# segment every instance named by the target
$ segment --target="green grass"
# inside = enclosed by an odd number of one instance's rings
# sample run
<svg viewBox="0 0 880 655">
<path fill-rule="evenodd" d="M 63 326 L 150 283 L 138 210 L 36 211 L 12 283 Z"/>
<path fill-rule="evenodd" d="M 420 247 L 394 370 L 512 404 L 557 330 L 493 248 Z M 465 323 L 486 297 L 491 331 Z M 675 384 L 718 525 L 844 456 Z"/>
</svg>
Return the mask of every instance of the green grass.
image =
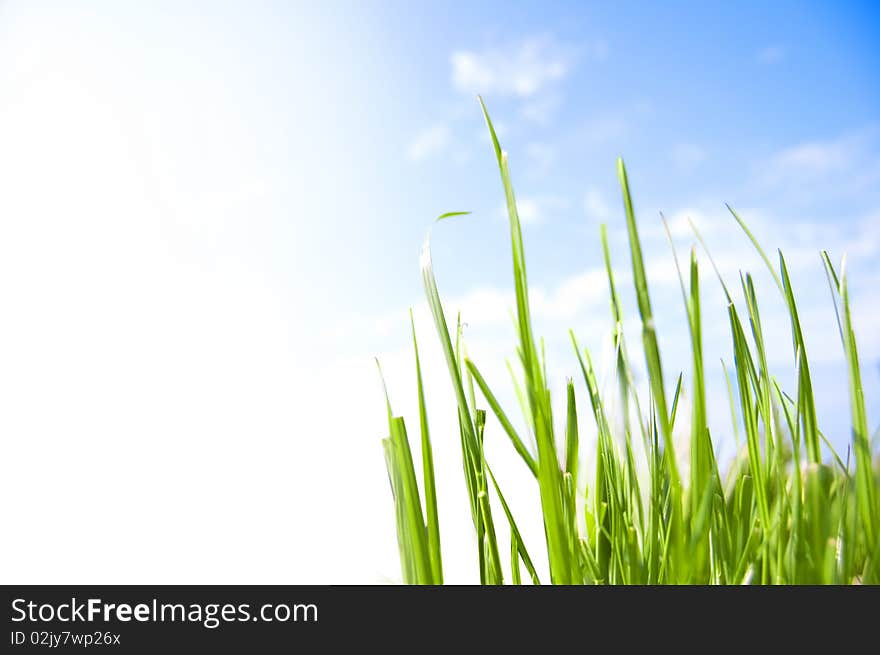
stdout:
<svg viewBox="0 0 880 655">
<path fill-rule="evenodd" d="M 781 251 L 775 267 L 738 213 L 727 207 L 770 270 L 788 314 L 792 336 L 796 389 L 786 390 L 770 372 L 756 292 L 751 275 L 740 274 L 741 300 L 737 301 L 715 266 L 699 232 L 694 228 L 726 296 L 735 374 L 732 380 L 724 366 L 734 428 L 742 421 L 746 445 L 725 471 L 719 468 L 706 411 L 706 370 L 703 358 L 700 264 L 693 249 L 683 271 L 673 246 L 687 318 L 692 358 L 673 367 L 690 371 L 679 377 L 672 396 L 668 396 L 635 214 L 624 161 L 617 162 L 649 385 L 648 398 L 638 397 L 622 326 L 624 318 L 604 224 L 600 236 L 609 286 L 615 350 L 616 400 L 625 418 L 621 429 L 612 428 L 590 355 L 570 333 L 574 354 L 589 394 L 579 399 L 571 379 L 566 386 L 564 433 L 556 434 L 542 345 L 533 334 L 523 238 L 506 154 L 501 148 L 485 106 L 480 102 L 497 160 L 508 212 L 515 292 L 518 369 L 511 371 L 527 429 L 525 437 L 519 434 L 476 365 L 464 355 L 459 320 L 451 333 L 438 291 L 431 260 L 429 232 L 422 249 L 421 265 L 424 288 L 456 398 L 463 467 L 477 547 L 474 559 L 483 584 L 522 583 L 522 566 L 532 583 L 540 583 L 530 553 L 482 448 L 489 410 L 535 480 L 541 508 L 550 581 L 554 584 L 819 584 L 880 583 L 880 475 L 873 462 L 844 262 L 838 274 L 826 252 L 822 253 L 848 370 L 848 388 L 852 419 L 852 442 L 845 461 L 833 450 L 818 426 L 809 362 L 788 269 Z M 394 415 L 388 400 L 389 436 L 383 442 L 393 495 L 403 580 L 411 584 L 443 583 L 437 498 L 427 412 L 415 328 L 413 324 L 423 481 L 420 490 L 404 420 Z M 682 387 L 691 395 L 689 475 L 682 480 L 672 440 Z M 579 470 L 578 413 L 589 412 L 597 427 L 594 479 Z M 502 561 L 496 528 L 509 531 L 511 550 Z M 490 493 L 495 495 L 505 514 L 498 526 L 490 508 Z M 648 476 L 639 478 L 636 452 L 644 454 Z M 594 480 L 580 499 L 579 477 Z M 823 462 L 823 442 L 831 456 Z"/>
</svg>

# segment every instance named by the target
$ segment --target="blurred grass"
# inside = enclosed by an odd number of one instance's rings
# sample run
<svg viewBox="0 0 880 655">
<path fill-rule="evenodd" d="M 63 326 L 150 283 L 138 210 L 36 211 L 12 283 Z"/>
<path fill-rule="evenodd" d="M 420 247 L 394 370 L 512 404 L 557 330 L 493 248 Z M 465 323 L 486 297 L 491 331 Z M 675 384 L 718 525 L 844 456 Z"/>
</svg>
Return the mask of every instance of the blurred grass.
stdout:
<svg viewBox="0 0 880 655">
<path fill-rule="evenodd" d="M 480 104 L 495 153 L 508 212 L 516 305 L 518 370 L 510 369 L 531 444 L 518 433 L 475 363 L 464 355 L 459 320 L 454 336 L 450 332 L 433 272 L 429 233 L 422 248 L 421 267 L 425 291 L 455 393 L 464 471 L 477 545 L 476 558 L 482 584 L 501 584 L 506 581 L 489 500 L 488 480 L 504 511 L 511 542 L 509 582 L 522 583 L 521 564 L 534 584 L 540 581 L 513 515 L 486 460 L 483 445 L 486 415 L 485 403 L 536 480 L 544 526 L 546 552 L 552 584 L 829 584 L 880 583 L 880 506 L 877 499 L 880 474 L 873 462 L 844 262 L 838 275 L 827 252 L 822 253 L 847 366 L 855 470 L 831 448 L 818 426 L 808 357 L 786 262 L 780 251 L 776 268 L 734 208 L 727 207 L 769 268 L 787 309 L 791 329 L 797 387 L 790 395 L 769 371 L 758 302 L 752 276 L 741 273 L 742 313 L 697 230 L 693 229 L 720 280 L 727 303 L 735 374 L 733 382 L 724 367 L 734 427 L 741 418 L 746 438 L 744 448 L 725 471 L 719 470 L 706 411 L 706 372 L 703 359 L 700 266 L 693 248 L 684 273 L 672 247 L 686 312 L 692 353 L 689 380 L 679 376 L 673 394 L 668 397 L 637 225 L 624 161 L 617 160 L 649 387 L 648 399 L 638 398 L 622 327 L 623 318 L 604 224 L 600 235 L 611 298 L 618 399 L 624 421 L 616 434 L 597 383 L 590 353 L 570 337 L 588 392 L 588 406 L 597 427 L 595 484 L 579 499 L 578 397 L 571 379 L 566 386 L 565 434 L 556 435 L 545 361 L 533 335 L 522 233 L 508 162 L 482 99 Z M 389 436 L 383 442 L 394 501 L 403 580 L 410 585 L 443 583 L 437 496 L 421 367 L 413 324 L 421 444 L 423 492 L 419 490 L 404 420 L 394 415 L 387 397 Z M 682 481 L 672 438 L 682 386 L 691 394 L 689 476 Z M 643 446 L 648 488 L 642 490 L 634 440 Z M 822 461 L 822 442 L 831 453 L 830 461 Z M 465 213 L 442 214 L 438 221 Z"/>
</svg>

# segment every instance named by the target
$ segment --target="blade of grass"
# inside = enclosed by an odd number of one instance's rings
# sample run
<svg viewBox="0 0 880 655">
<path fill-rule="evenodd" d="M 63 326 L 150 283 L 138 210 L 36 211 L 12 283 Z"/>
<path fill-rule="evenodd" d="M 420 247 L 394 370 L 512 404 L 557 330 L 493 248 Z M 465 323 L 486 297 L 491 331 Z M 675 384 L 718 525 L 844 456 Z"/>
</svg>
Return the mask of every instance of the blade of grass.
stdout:
<svg viewBox="0 0 880 655">
<path fill-rule="evenodd" d="M 410 317 L 415 358 L 420 426 L 423 473 L 423 481 L 425 496 L 425 507 L 427 519 L 427 538 L 431 564 L 433 584 L 442 584 L 443 580 L 439 524 L 435 478 L 433 460 L 433 452 L 430 439 L 418 346 L 412 310 L 410 308 Z"/>
<path fill-rule="evenodd" d="M 467 358 L 464 363 L 505 432 L 509 437 L 516 451 L 525 462 L 534 475 L 538 476 L 538 468 L 534 457 L 521 439 L 486 382 L 474 363 Z"/>
<path fill-rule="evenodd" d="M 572 556 L 569 546 L 570 542 L 563 504 L 563 490 L 562 477 L 556 452 L 548 390 L 544 378 L 542 361 L 537 352 L 532 330 L 525 259 L 521 228 L 508 165 L 507 154 L 502 151 L 493 125 L 483 100 L 478 98 L 495 152 L 506 200 L 509 220 L 515 288 L 520 355 L 525 376 L 525 389 L 534 425 L 534 433 L 537 444 L 538 479 L 552 579 L 555 583 L 566 584 L 571 582 Z"/>
<path fill-rule="evenodd" d="M 643 344 L 652 393 L 660 419 L 660 425 L 665 447 L 669 454 L 667 458 L 673 485 L 680 487 L 680 478 L 674 456 L 674 449 L 669 421 L 659 348 L 649 294 L 647 281 L 641 248 L 625 165 L 622 158 L 618 158 L 617 163 L 619 181 L 621 185 L 630 247 L 633 273 L 638 305 L 642 323 Z"/>
<path fill-rule="evenodd" d="M 867 550 L 872 551 L 877 537 L 876 533 L 880 524 L 880 509 L 877 504 L 875 475 L 873 470 L 871 447 L 857 347 L 852 321 L 847 280 L 846 261 L 844 257 L 837 287 L 842 308 L 842 332 L 844 349 L 848 368 L 848 385 L 852 419 L 852 436 L 856 465 L 856 500 L 863 527 Z M 825 260 L 830 279 L 838 280 L 827 254 Z"/>
<path fill-rule="evenodd" d="M 509 507 L 502 493 L 495 477 L 490 468 L 487 465 L 487 471 L 492 482 L 510 526 L 511 532 L 512 543 L 515 543 L 516 551 L 521 559 L 534 585 L 541 585 L 532 561 Z M 518 564 L 512 564 L 512 569 L 518 571 Z"/>
<path fill-rule="evenodd" d="M 481 476 L 482 447 L 478 440 L 477 426 L 466 396 L 461 372 L 458 349 L 453 347 L 433 270 L 430 245 L 431 234 L 429 230 L 422 248 L 420 264 L 426 296 L 451 378 L 458 407 L 458 414 L 462 445 L 465 474 L 473 519 L 480 551 L 481 569 L 481 579 L 486 581 L 495 576 L 496 569 L 500 578 L 500 561 L 487 561 L 484 555 L 484 549 L 493 543 L 494 527 L 490 505 L 479 495 L 484 492 L 485 481 Z M 491 567 L 492 576 L 487 576 L 487 567 Z M 446 214 L 440 218 L 448 217 L 453 214 Z"/>
</svg>

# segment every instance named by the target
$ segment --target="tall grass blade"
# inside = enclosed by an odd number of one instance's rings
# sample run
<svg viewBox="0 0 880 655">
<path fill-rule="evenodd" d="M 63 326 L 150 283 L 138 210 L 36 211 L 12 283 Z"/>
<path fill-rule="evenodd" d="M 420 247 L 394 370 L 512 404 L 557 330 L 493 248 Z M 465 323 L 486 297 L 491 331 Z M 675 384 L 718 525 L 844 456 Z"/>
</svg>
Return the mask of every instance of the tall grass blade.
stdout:
<svg viewBox="0 0 880 655">
<path fill-rule="evenodd" d="M 563 503 L 563 486 L 553 433 L 552 416 L 542 363 L 536 349 L 532 329 L 524 249 L 520 222 L 511 180 L 506 153 L 502 151 L 494 127 L 481 97 L 480 103 L 496 156 L 506 200 L 509 220 L 517 311 L 517 323 L 519 339 L 519 350 L 525 378 L 525 389 L 532 419 L 537 447 L 538 478 L 552 580 L 556 583 L 566 584 L 571 582 L 572 556 Z"/>
<path fill-rule="evenodd" d="M 430 438 L 418 346 L 412 310 L 410 308 L 410 315 L 416 370 L 423 472 L 423 482 L 425 494 L 425 507 L 427 522 L 427 532 L 428 548 L 431 562 L 432 584 L 442 584 L 443 580 L 438 511 L 432 448 Z"/>
</svg>

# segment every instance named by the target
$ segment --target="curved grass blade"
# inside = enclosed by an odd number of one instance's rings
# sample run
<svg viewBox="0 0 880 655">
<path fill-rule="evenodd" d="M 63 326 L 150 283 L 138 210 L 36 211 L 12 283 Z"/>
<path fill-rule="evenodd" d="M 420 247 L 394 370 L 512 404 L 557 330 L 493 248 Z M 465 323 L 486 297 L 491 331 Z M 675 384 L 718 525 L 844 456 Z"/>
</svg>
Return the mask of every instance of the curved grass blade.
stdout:
<svg viewBox="0 0 880 655">
<path fill-rule="evenodd" d="M 431 256 L 429 230 L 422 248 L 420 259 L 420 265 L 425 292 L 450 375 L 457 403 L 466 481 L 480 556 L 482 581 L 489 581 L 496 578 L 500 581 L 500 564 L 497 554 L 497 545 L 494 539 L 494 526 L 490 507 L 485 498 L 485 480 L 482 462 L 482 446 L 479 440 L 476 416 L 472 414 L 465 391 L 459 359 L 458 349 L 453 347 L 434 274 Z M 487 547 L 490 551 L 490 558 L 485 557 Z M 491 552 L 494 543 L 496 550 Z"/>
</svg>

